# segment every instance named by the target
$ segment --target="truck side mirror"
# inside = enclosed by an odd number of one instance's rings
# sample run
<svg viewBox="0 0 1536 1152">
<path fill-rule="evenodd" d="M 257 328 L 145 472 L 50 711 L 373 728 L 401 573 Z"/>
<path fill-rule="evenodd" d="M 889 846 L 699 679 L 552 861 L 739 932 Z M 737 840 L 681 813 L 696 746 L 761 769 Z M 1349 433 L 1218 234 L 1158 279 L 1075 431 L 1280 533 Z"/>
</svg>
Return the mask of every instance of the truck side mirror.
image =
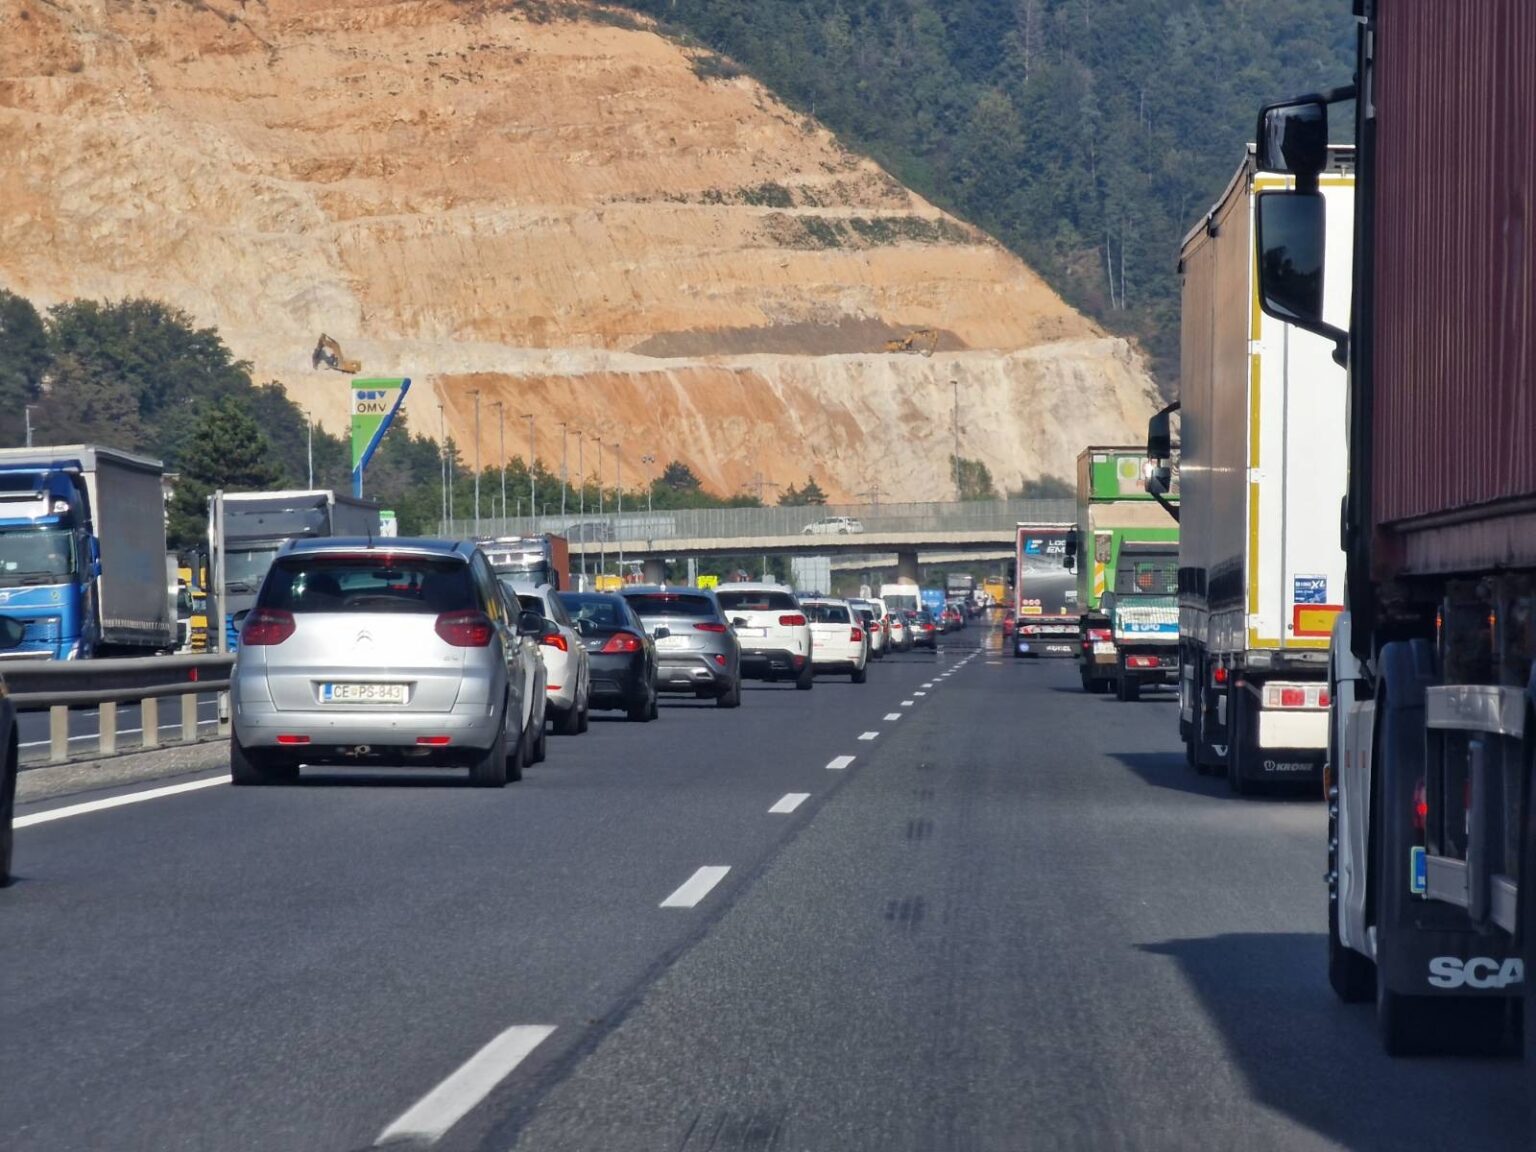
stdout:
<svg viewBox="0 0 1536 1152">
<path fill-rule="evenodd" d="M 1309 190 L 1315 189 L 1317 175 L 1326 167 L 1329 134 L 1327 103 L 1319 97 L 1308 96 L 1269 105 L 1261 109 L 1256 136 L 1256 163 L 1259 170 L 1297 176 L 1299 187 Z"/>
<path fill-rule="evenodd" d="M 99 577 L 101 573 L 100 548 L 98 539 L 93 535 L 87 537 L 87 550 L 88 572 L 89 578 L 94 579 Z"/>
<path fill-rule="evenodd" d="M 1063 559 L 1062 564 L 1064 568 L 1075 571 L 1077 551 L 1077 540 L 1075 535 L 1071 535 L 1064 540 Z"/>
<path fill-rule="evenodd" d="M 1257 241 L 1261 304 L 1265 313 L 1286 322 L 1313 329 L 1321 323 L 1324 281 L 1325 207 L 1321 192 L 1269 191 L 1257 196 Z"/>
</svg>

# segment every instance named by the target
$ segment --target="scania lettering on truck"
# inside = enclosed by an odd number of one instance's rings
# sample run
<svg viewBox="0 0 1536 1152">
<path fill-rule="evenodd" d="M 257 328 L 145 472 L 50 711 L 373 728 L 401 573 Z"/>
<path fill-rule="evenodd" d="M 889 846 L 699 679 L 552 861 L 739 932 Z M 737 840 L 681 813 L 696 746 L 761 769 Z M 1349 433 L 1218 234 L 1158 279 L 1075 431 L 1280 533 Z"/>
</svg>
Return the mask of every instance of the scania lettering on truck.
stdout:
<svg viewBox="0 0 1536 1152">
<path fill-rule="evenodd" d="M 1270 106 L 1260 112 L 1257 166 L 1294 177 L 1294 188 L 1263 191 L 1256 202 L 1255 252 L 1265 313 L 1330 340 L 1347 363 L 1348 479 L 1342 519 L 1346 569 L 1345 611 L 1334 622 L 1329 668 L 1328 974 L 1342 1000 L 1374 1000 L 1380 1037 L 1389 1053 L 1513 1049 L 1536 932 L 1536 678 L 1536 355 L 1536 231 L 1532 217 L 1536 175 L 1535 14 L 1529 0 L 1358 0 L 1357 85 Z M 1326 190 L 1330 108 L 1353 102 L 1357 179 L 1353 236 L 1341 228 Z M 1350 307 L 1335 276 L 1335 247 L 1354 246 Z M 1536 1037 L 1536 1012 L 1525 997 L 1525 1035 Z"/>
<path fill-rule="evenodd" d="M 237 649 L 239 631 L 280 548 L 289 540 L 338 536 L 357 537 L 380 537 L 381 533 L 380 505 L 328 490 L 297 490 L 289 491 L 226 494 L 222 497 L 225 559 L 221 604 L 229 652 Z M 210 528 L 214 521 L 210 503 Z"/>
<path fill-rule="evenodd" d="M 1068 541 L 1073 535 L 1075 525 L 1068 523 L 1042 524 L 1017 524 L 1015 566 L 1013 656 L 1018 657 L 1075 657 L 1078 652 L 1079 615 L 1076 577 L 1064 567 Z"/>
<path fill-rule="evenodd" d="M 0 654 L 0 658 L 73 659 L 109 655 L 142 655 L 171 650 L 177 641 L 174 591 L 167 586 L 164 480 L 161 462 L 97 445 L 0 450 L 0 614 L 22 621 L 26 629 L 19 645 Z"/>
<path fill-rule="evenodd" d="M 1113 690 L 1121 700 L 1135 700 L 1144 684 L 1174 684 L 1177 674 L 1177 605 L 1168 576 L 1177 566 L 1178 529 L 1144 486 L 1145 447 L 1114 446 L 1085 448 L 1077 460 L 1077 520 L 1062 563 L 1077 573 L 1079 669 L 1083 689 L 1096 694 Z"/>
<path fill-rule="evenodd" d="M 1255 196 L 1291 185 L 1290 177 L 1258 169 L 1251 146 L 1219 201 L 1188 234 L 1181 250 L 1182 300 L 1179 417 L 1179 531 L 1179 729 L 1188 762 L 1200 772 L 1225 772 L 1232 792 L 1245 795 L 1256 783 L 1320 781 L 1327 742 L 1327 650 L 1333 621 L 1343 605 L 1344 561 L 1335 514 L 1345 490 L 1345 371 L 1332 357 L 1333 342 L 1262 313 L 1258 308 L 1252 241 Z M 1353 147 L 1330 148 L 1319 182 L 1331 237 L 1324 277 L 1329 311 L 1341 316 L 1348 308 L 1354 192 Z M 1169 413 L 1166 409 L 1149 423 L 1149 491 L 1171 486 Z"/>
</svg>

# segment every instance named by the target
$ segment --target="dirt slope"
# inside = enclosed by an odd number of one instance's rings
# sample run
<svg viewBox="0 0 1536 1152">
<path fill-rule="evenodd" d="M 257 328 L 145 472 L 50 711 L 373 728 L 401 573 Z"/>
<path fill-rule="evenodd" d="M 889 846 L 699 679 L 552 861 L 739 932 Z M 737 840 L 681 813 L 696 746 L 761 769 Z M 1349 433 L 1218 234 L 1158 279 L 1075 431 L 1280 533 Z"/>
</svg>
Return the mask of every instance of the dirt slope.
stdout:
<svg viewBox="0 0 1536 1152">
<path fill-rule="evenodd" d="M 953 379 L 961 384 L 962 454 L 984 459 L 1002 480 L 1045 472 L 1068 475 L 1077 445 L 1139 438 L 1156 396 L 1138 356 L 1063 303 L 1033 272 L 978 232 L 939 212 L 747 79 L 701 80 L 690 54 L 640 24 L 583 4 L 354 0 L 0 0 L 0 283 L 43 304 L 75 296 L 154 295 L 186 308 L 334 428 L 344 421 L 344 379 L 309 366 L 316 335 L 328 331 L 372 374 L 411 374 L 414 426 L 435 432 L 439 400 L 460 443 L 473 440 L 472 387 L 482 390 L 482 458 L 497 458 L 496 401 L 508 416 L 508 453 L 526 454 L 526 413 L 534 413 L 541 458 L 559 462 L 559 421 L 622 446 L 626 477 L 640 477 L 642 454 L 687 460 L 714 490 L 733 491 L 759 473 L 786 484 L 812 473 L 836 497 L 879 489 L 883 500 L 947 496 Z M 884 341 L 929 326 L 942 332 L 933 357 L 883 353 Z"/>
</svg>

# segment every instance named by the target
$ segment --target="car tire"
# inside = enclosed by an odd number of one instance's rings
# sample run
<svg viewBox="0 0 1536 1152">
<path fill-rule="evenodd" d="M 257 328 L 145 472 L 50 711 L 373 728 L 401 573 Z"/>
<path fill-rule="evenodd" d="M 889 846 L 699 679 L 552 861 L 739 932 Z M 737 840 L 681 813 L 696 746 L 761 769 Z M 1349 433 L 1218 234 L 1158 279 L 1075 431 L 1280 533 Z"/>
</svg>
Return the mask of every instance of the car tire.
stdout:
<svg viewBox="0 0 1536 1152">
<path fill-rule="evenodd" d="M 512 777 L 511 766 L 505 729 L 506 718 L 504 713 L 498 737 L 488 749 L 470 766 L 469 777 L 471 786 L 479 788 L 502 788 Z M 515 753 L 518 763 L 518 773 L 520 778 L 521 764 L 521 735 Z"/>
<path fill-rule="evenodd" d="M 795 689 L 801 691 L 809 691 L 814 685 L 814 666 L 808 657 L 805 664 L 795 681 Z"/>
<path fill-rule="evenodd" d="M 506 778 L 509 783 L 523 780 L 524 770 L 527 763 L 523 735 L 520 731 L 518 740 L 507 740 L 503 729 L 503 741 L 505 750 Z"/>
<path fill-rule="evenodd" d="M 580 706 L 580 701 L 575 701 L 567 710 L 555 712 L 553 727 L 556 735 L 564 737 L 577 735 L 582 731 L 581 722 L 583 710 Z"/>
<path fill-rule="evenodd" d="M 584 702 L 580 714 L 578 733 L 584 733 L 588 732 L 590 725 L 590 716 L 591 708 L 590 693 L 588 697 Z"/>
<path fill-rule="evenodd" d="M 659 694 L 653 687 L 650 693 L 650 700 L 649 711 L 647 719 L 652 722 L 659 718 Z"/>
<path fill-rule="evenodd" d="M 851 674 L 851 681 L 855 684 L 864 684 L 867 680 L 867 665 L 854 668 Z"/>
<path fill-rule="evenodd" d="M 651 695 L 646 692 L 640 699 L 630 702 L 626 710 L 626 719 L 631 722 L 644 722 L 650 720 L 651 702 Z"/>
<path fill-rule="evenodd" d="M 716 697 L 717 707 L 730 709 L 740 707 L 742 698 L 741 680 L 737 678 L 730 687 Z"/>
<path fill-rule="evenodd" d="M 0 767 L 0 888 L 8 886 L 11 880 L 14 842 L 13 820 L 19 769 L 19 749 L 14 727 L 4 762 Z"/>
<path fill-rule="evenodd" d="M 258 786 L 292 782 L 297 778 L 298 772 L 297 766 L 277 767 L 263 761 L 259 753 L 253 753 L 242 746 L 235 737 L 231 736 L 230 746 L 231 784 L 237 786 Z"/>
<path fill-rule="evenodd" d="M 529 764 L 543 763 L 547 759 L 548 723 L 538 723 L 530 733 L 531 744 L 528 759 Z"/>
</svg>

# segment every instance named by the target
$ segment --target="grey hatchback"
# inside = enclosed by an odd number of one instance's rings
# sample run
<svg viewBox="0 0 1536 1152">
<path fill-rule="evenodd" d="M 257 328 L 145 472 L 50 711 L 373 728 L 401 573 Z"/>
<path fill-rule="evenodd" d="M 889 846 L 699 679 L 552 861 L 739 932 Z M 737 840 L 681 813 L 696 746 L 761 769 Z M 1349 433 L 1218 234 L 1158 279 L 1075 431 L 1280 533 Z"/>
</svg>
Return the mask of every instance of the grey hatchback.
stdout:
<svg viewBox="0 0 1536 1152">
<path fill-rule="evenodd" d="M 714 697 L 720 708 L 736 708 L 741 704 L 740 646 L 712 591 L 683 587 L 632 586 L 621 590 L 623 598 L 655 640 L 658 691 Z"/>
<path fill-rule="evenodd" d="M 526 640 L 546 626 L 537 613 L 516 614 L 475 543 L 416 539 L 330 539 L 293 541 L 275 559 L 244 625 L 231 684 L 233 715 L 230 770 L 235 784 L 257 784 L 294 779 L 301 764 L 464 766 L 476 786 L 497 787 L 521 776 L 529 702 L 542 703 L 543 683 Z M 542 725 L 542 707 L 532 711 Z"/>
</svg>

